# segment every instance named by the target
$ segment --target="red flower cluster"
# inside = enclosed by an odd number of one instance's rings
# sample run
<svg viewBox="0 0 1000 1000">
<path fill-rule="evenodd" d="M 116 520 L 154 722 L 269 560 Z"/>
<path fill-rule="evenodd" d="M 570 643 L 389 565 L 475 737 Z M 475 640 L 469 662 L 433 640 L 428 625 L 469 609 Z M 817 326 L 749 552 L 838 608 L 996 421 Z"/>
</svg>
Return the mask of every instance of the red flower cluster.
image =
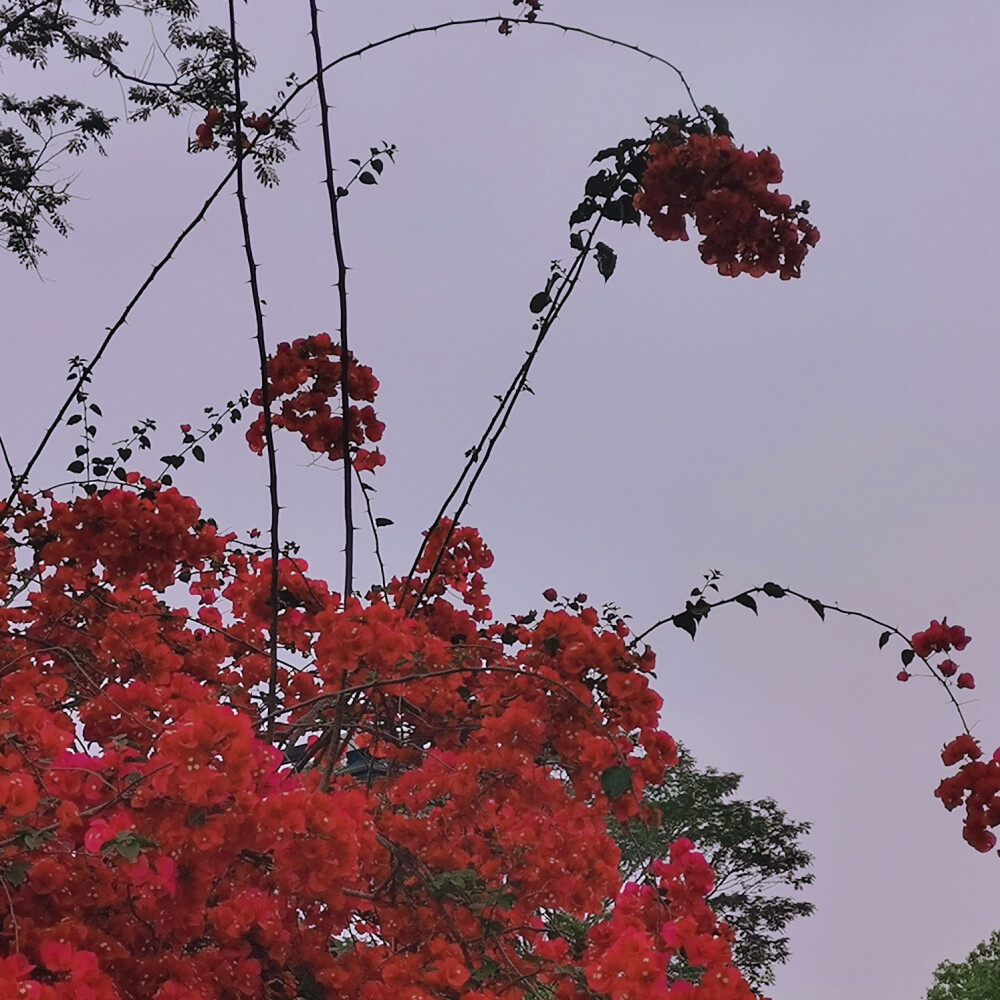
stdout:
<svg viewBox="0 0 1000 1000">
<path fill-rule="evenodd" d="M 449 518 L 442 518 L 428 536 L 424 551 L 417 563 L 416 572 L 410 583 L 409 592 L 404 594 L 402 581 L 393 578 L 387 590 L 400 606 L 412 606 L 423 591 L 425 597 L 438 597 L 450 589 L 459 595 L 464 603 L 473 608 L 472 616 L 475 621 L 489 621 L 492 616 L 481 570 L 489 568 L 493 562 L 493 555 L 475 528 L 468 526 L 454 526 Z"/>
<path fill-rule="evenodd" d="M 213 107 L 208 110 L 202 123 L 199 124 L 196 129 L 196 142 L 199 147 L 203 149 L 215 148 L 216 142 L 214 130 L 221 120 L 222 112 L 217 108 Z"/>
<path fill-rule="evenodd" d="M 777 272 L 783 280 L 800 276 L 802 260 L 820 238 L 819 231 L 801 215 L 808 205 L 793 206 L 790 197 L 768 188 L 783 179 L 778 157 L 768 149 L 755 153 L 735 147 L 729 136 L 691 134 L 683 143 L 655 142 L 650 146 L 638 193 L 634 196 L 635 208 L 649 216 L 649 228 L 663 240 L 688 240 L 685 216 L 689 215 L 704 238 L 698 247 L 704 262 L 715 265 L 721 274 L 735 277 L 744 272 L 755 277 Z"/>
<path fill-rule="evenodd" d="M 969 760 L 957 773 L 941 782 L 935 793 L 949 811 L 965 803 L 966 815 L 963 827 L 963 837 L 974 849 L 984 853 L 996 847 L 997 838 L 991 829 L 1000 826 L 1000 762 L 996 755 L 988 762 L 981 761 L 982 750 L 972 736 L 966 733 L 959 736 L 944 747 L 942 757 L 944 765 L 952 766 L 967 756 Z"/>
<path fill-rule="evenodd" d="M 343 458 L 343 422 L 339 405 L 333 409 L 329 401 L 338 399 L 341 383 L 340 346 L 333 344 L 328 334 L 323 333 L 280 345 L 268 362 L 269 397 L 273 403 L 286 395 L 279 412 L 271 416 L 272 425 L 299 433 L 307 447 L 314 452 L 324 453 L 332 462 Z M 370 451 L 360 446 L 367 442 L 379 442 L 386 426 L 377 419 L 372 405 L 361 407 L 350 405 L 348 437 L 352 445 L 354 466 L 360 470 L 373 470 L 385 463 L 384 457 L 377 449 Z M 348 391 L 350 399 L 373 403 L 379 384 L 369 367 L 357 364 L 352 355 L 349 360 Z M 262 454 L 265 446 L 264 432 L 265 420 L 262 412 L 247 431 L 247 440 L 254 453 Z M 254 405 L 261 406 L 264 399 L 259 387 L 250 398 Z"/>
<path fill-rule="evenodd" d="M 958 651 L 963 651 L 971 640 L 965 633 L 965 629 L 960 626 L 948 626 L 946 616 L 942 621 L 932 620 L 928 629 L 914 634 L 911 639 L 911 644 L 917 656 L 925 658 L 935 652 L 949 652 L 953 646 Z"/>
<path fill-rule="evenodd" d="M 218 144 L 216 139 L 215 130 L 222 118 L 222 110 L 213 107 L 208 110 L 202 123 L 197 126 L 195 144 L 202 149 L 209 149 L 216 148 Z M 271 132 L 273 125 L 273 121 L 269 114 L 265 113 L 260 115 L 254 114 L 243 117 L 243 123 L 246 127 L 254 129 L 259 135 L 265 135 Z M 249 147 L 249 142 L 241 132 L 242 145 L 244 149 Z"/>
<path fill-rule="evenodd" d="M 689 839 L 680 839 L 670 846 L 669 861 L 656 862 L 650 867 L 656 885 L 630 883 L 623 887 L 610 920 L 595 927 L 588 936 L 589 947 L 583 959 L 589 988 L 595 992 L 619 1000 L 650 996 L 674 1000 L 754 1000 L 754 994 L 732 963 L 732 933 L 726 925 L 717 923 L 705 900 L 715 881 L 711 868 Z M 689 965 L 702 968 L 698 984 L 668 978 L 670 959 L 682 955 Z"/>
</svg>

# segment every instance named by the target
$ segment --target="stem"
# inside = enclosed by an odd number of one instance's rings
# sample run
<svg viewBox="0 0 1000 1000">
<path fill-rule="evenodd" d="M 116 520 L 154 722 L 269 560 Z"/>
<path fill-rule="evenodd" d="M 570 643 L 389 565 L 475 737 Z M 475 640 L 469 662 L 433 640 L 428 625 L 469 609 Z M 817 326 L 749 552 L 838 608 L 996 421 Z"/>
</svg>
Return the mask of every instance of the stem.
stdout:
<svg viewBox="0 0 1000 1000">
<path fill-rule="evenodd" d="M 440 547 L 436 558 L 418 595 L 411 613 L 421 605 L 438 570 L 446 548 L 462 514 L 470 502 L 471 495 L 500 436 L 506 428 L 514 406 L 526 386 L 528 374 L 547 335 L 579 281 L 585 263 L 589 256 L 597 230 L 604 216 L 599 212 L 573 263 L 560 281 L 550 304 L 538 323 L 538 334 L 524 361 L 500 401 L 478 443 L 467 452 L 468 460 L 425 535 L 401 590 L 405 595 L 434 530 L 445 516 L 448 508 L 468 479 L 463 495 L 454 512 L 448 532 Z M 619 174 L 618 181 L 622 181 L 623 175 Z"/>
<path fill-rule="evenodd" d="M 343 500 L 345 543 L 344 598 L 345 602 L 350 598 L 353 588 L 354 534 L 353 511 L 352 466 L 350 439 L 349 364 L 346 278 L 347 270 L 343 250 L 333 165 L 328 103 L 326 97 L 322 51 L 319 29 L 316 0 L 310 0 L 311 34 L 313 41 L 316 68 L 315 81 L 319 100 L 325 163 L 325 185 L 327 190 L 331 228 L 337 264 L 337 281 L 340 322 L 339 326 L 341 370 L 340 382 L 343 462 Z"/>
<path fill-rule="evenodd" d="M 244 183 L 244 154 L 241 116 L 242 108 L 234 0 L 229 0 L 230 37 L 233 52 L 234 97 L 236 102 L 234 132 L 235 167 L 237 184 L 237 196 L 255 318 L 255 335 L 259 358 L 264 429 L 269 478 L 271 576 L 270 581 L 270 597 L 271 615 L 269 648 L 270 668 L 267 697 L 268 719 L 268 739 L 273 741 L 275 712 L 277 700 L 278 650 L 278 627 L 279 519 L 278 475 L 271 417 L 267 351 L 261 300 L 257 278 L 257 266 L 254 257 Z"/>
<path fill-rule="evenodd" d="M 53 434 L 61 423 L 68 409 L 75 399 L 77 391 L 86 383 L 117 332 L 125 325 L 131 312 L 177 249 L 194 229 L 204 218 L 209 208 L 224 188 L 237 169 L 234 165 L 211 193 L 193 219 L 173 242 L 167 252 L 155 265 L 113 325 L 107 328 L 107 332 L 92 360 L 83 368 L 56 415 L 47 428 L 40 442 L 20 475 L 16 477 L 7 500 L 6 508 L 0 511 L 0 524 L 6 518 L 11 510 L 11 505 L 17 494 L 26 483 L 33 468 L 42 454 Z"/>
</svg>

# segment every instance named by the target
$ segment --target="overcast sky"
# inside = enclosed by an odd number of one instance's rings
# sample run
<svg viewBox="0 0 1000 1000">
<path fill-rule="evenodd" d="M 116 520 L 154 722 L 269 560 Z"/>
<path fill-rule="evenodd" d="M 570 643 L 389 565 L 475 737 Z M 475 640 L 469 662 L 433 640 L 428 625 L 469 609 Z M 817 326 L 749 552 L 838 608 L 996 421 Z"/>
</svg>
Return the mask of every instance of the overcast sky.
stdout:
<svg viewBox="0 0 1000 1000">
<path fill-rule="evenodd" d="M 621 605 L 640 627 L 676 610 L 707 569 L 721 569 L 725 594 L 771 580 L 915 631 L 946 614 L 974 637 L 959 662 L 978 676 L 965 711 L 989 754 L 1000 741 L 997 663 L 1000 650 L 1000 493 L 996 277 L 1000 140 L 996 108 L 1000 10 L 989 2 L 688 3 L 548 0 L 543 15 L 639 44 L 682 66 L 698 101 L 721 107 L 746 148 L 773 147 L 786 171 L 782 191 L 811 201 L 822 238 L 799 281 L 724 279 L 699 261 L 695 242 L 666 244 L 635 228 L 603 236 L 619 253 L 619 268 L 607 286 L 591 268 L 554 331 L 469 513 L 497 556 L 489 581 L 500 614 L 539 606 L 545 587 Z M 343 205 L 353 349 L 383 382 L 377 409 L 387 425 L 376 512 L 396 522 L 381 538 L 390 570 L 400 573 L 531 339 L 529 300 L 544 284 L 552 258 L 570 259 L 567 224 L 597 149 L 645 132 L 644 118 L 675 112 L 687 99 L 670 71 L 633 53 L 536 25 L 504 39 L 491 27 L 455 28 L 398 42 L 328 75 L 337 162 L 387 140 L 400 149 L 377 188 L 356 189 Z M 774 797 L 794 819 L 812 821 L 818 914 L 791 927 L 792 958 L 773 990 L 774 1000 L 914 1000 L 941 959 L 959 959 L 999 925 L 1000 860 L 963 844 L 960 819 L 934 800 L 942 744 L 960 731 L 944 693 L 926 677 L 898 684 L 898 648 L 877 649 L 879 629 L 851 618 L 820 621 L 804 604 L 762 601 L 760 619 L 735 606 L 715 613 L 694 642 L 672 627 L 656 636 L 664 726 L 704 763 L 745 773 L 744 794 Z M 51 235 L 41 278 L 0 260 L 6 328 L 0 379 L 0 431 L 22 463 L 62 398 L 67 357 L 86 356 L 226 168 L 222 154 L 188 156 L 195 115 L 120 128 L 105 159 L 85 158 L 74 186 L 70 240 Z M 254 383 L 253 325 L 234 199 L 227 194 L 179 251 L 114 343 L 91 388 L 104 413 L 99 440 L 108 445 L 144 416 L 161 424 L 154 456 L 175 449 L 178 427 Z M 277 190 L 249 189 L 270 343 L 336 328 L 335 272 L 325 217 L 316 100 L 296 104 L 302 150 L 284 166 Z M 284 524 L 318 574 L 340 579 L 339 480 L 289 439 L 281 447 Z M 266 524 L 265 462 L 247 451 L 240 429 L 212 445 L 205 468 L 183 470 L 176 482 L 227 528 Z M 261 63 L 243 92 L 253 108 L 268 106 L 287 71 L 310 72 L 307 5 L 256 1 L 241 9 L 243 39 Z M 326 2 L 327 56 L 413 25 L 498 12 L 477 0 Z M 79 85 L 93 103 L 123 110 L 116 85 L 62 68 L 44 90 Z M 76 442 L 71 429 L 58 434 L 33 483 L 59 482 Z M 6 66 L 0 89 L 27 93 L 28 74 Z M 376 580 L 369 538 L 360 541 L 360 580 Z M 225 3 L 203 3 L 207 19 L 223 24 Z"/>
</svg>

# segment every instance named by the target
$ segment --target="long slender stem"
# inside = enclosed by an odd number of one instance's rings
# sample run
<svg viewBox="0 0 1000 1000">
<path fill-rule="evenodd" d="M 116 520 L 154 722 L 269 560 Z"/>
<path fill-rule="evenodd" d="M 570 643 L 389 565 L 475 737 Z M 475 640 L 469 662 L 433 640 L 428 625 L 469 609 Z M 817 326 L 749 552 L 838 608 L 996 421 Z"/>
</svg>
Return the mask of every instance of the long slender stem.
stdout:
<svg viewBox="0 0 1000 1000">
<path fill-rule="evenodd" d="M 470 501 L 472 493 L 501 435 L 507 426 L 513 409 L 526 386 L 528 374 L 547 335 L 579 281 L 585 263 L 589 255 L 604 214 L 600 213 L 586 235 L 573 263 L 556 286 L 551 302 L 537 323 L 538 333 L 524 361 L 505 392 L 477 444 L 467 452 L 467 461 L 424 537 L 402 588 L 402 594 L 405 595 L 429 542 L 432 533 L 446 515 L 449 507 L 464 485 L 465 490 L 451 517 L 451 524 L 411 610 L 415 612 L 427 595 L 444 555 L 445 549 L 462 515 Z M 621 181 L 624 175 L 619 173 L 617 180 Z"/>
<path fill-rule="evenodd" d="M 235 107 L 234 144 L 236 163 L 236 192 L 244 242 L 255 321 L 255 338 L 258 350 L 261 385 L 261 402 L 264 418 L 264 430 L 269 480 L 268 486 L 270 511 L 270 600 L 271 614 L 269 652 L 270 656 L 270 671 L 267 696 L 268 724 L 267 739 L 273 740 L 275 712 L 277 701 L 278 654 L 278 587 L 280 547 L 279 538 L 279 520 L 280 512 L 276 455 L 273 436 L 267 350 L 261 301 L 244 184 L 244 157 L 242 125 L 242 108 L 239 63 L 234 0 L 229 0 L 230 37 L 232 47 Z"/>
<path fill-rule="evenodd" d="M 12 509 L 11 505 L 16 495 L 26 483 L 32 470 L 75 399 L 77 391 L 89 378 L 117 332 L 125 325 L 133 309 L 151 285 L 160 272 L 187 237 L 204 218 L 209 208 L 225 187 L 235 171 L 235 165 L 228 172 L 205 201 L 192 220 L 173 242 L 167 252 L 155 265 L 113 325 L 107 328 L 107 332 L 93 358 L 81 371 L 57 413 L 47 428 L 34 452 L 17 478 L 7 499 L 7 508 L 0 512 L 0 520 L 4 519 Z"/>
<path fill-rule="evenodd" d="M 341 369 L 340 381 L 343 465 L 343 507 L 345 540 L 344 601 L 349 598 L 353 589 L 354 538 L 352 466 L 349 418 L 350 414 L 349 379 L 351 359 L 348 342 L 348 323 L 346 283 L 347 269 L 343 249 L 333 164 L 329 112 L 325 88 L 323 60 L 316 0 L 310 0 L 311 31 L 316 67 L 315 81 L 319 100 L 325 163 L 325 186 L 327 190 L 331 229 L 337 265 L 337 283 L 339 306 L 339 334 Z"/>
<path fill-rule="evenodd" d="M 469 452 L 469 458 L 423 539 L 403 587 L 404 595 L 433 532 L 446 515 L 448 507 L 465 484 L 464 492 L 452 515 L 448 533 L 440 544 L 439 551 L 415 602 L 413 612 L 422 603 L 438 570 L 447 545 L 465 509 L 500 436 L 507 426 L 513 409 L 525 388 L 530 371 L 551 327 L 578 281 L 589 252 L 600 218 L 599 216 L 584 245 L 560 286 L 559 291 L 539 325 L 538 334 L 524 361 L 500 401 L 478 443 Z"/>
</svg>

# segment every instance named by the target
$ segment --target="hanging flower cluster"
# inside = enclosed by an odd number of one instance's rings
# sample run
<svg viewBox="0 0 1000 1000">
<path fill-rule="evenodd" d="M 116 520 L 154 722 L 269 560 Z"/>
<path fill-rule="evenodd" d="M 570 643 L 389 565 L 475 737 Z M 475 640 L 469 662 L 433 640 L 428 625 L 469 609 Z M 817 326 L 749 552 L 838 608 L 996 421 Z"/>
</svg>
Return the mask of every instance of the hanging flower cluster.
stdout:
<svg viewBox="0 0 1000 1000">
<path fill-rule="evenodd" d="M 279 345 L 274 355 L 268 360 L 269 398 L 273 403 L 284 397 L 278 413 L 271 414 L 272 425 L 299 433 L 309 451 L 325 454 L 332 462 L 344 458 L 343 420 L 338 399 L 341 387 L 342 370 L 339 345 L 333 344 L 328 334 L 322 333 Z M 377 449 L 369 450 L 361 445 L 380 441 L 385 428 L 371 405 L 360 407 L 352 404 L 349 408 L 348 437 L 353 451 L 352 460 L 357 470 L 372 470 L 384 464 L 385 458 Z M 348 394 L 350 399 L 373 403 L 379 384 L 369 367 L 357 363 L 351 354 L 348 372 Z M 247 440 L 255 454 L 262 454 L 265 446 L 265 418 L 262 412 L 247 431 Z M 250 397 L 255 406 L 263 406 L 263 394 L 259 388 Z"/>
<path fill-rule="evenodd" d="M 648 217 L 648 226 L 663 240 L 688 240 L 687 221 L 688 216 L 704 238 L 698 247 L 704 262 L 715 265 L 721 274 L 735 277 L 743 273 L 756 277 L 777 272 L 783 280 L 798 277 L 806 254 L 820 239 L 819 231 L 804 217 L 809 203 L 793 206 L 791 198 L 769 188 L 783 179 L 779 159 L 770 149 L 756 153 L 736 147 L 729 136 L 692 133 L 681 142 L 656 141 L 650 145 L 633 206 Z"/>
<path fill-rule="evenodd" d="M 949 811 L 965 804 L 966 813 L 963 829 L 963 837 L 974 849 L 986 853 L 997 845 L 997 836 L 991 831 L 1000 825 L 1000 749 L 995 753 L 990 761 L 980 761 L 983 752 L 974 738 L 966 732 L 948 743 L 942 751 L 942 762 L 949 767 L 966 758 L 970 758 L 957 773 L 942 781 L 935 793 Z"/>
</svg>

